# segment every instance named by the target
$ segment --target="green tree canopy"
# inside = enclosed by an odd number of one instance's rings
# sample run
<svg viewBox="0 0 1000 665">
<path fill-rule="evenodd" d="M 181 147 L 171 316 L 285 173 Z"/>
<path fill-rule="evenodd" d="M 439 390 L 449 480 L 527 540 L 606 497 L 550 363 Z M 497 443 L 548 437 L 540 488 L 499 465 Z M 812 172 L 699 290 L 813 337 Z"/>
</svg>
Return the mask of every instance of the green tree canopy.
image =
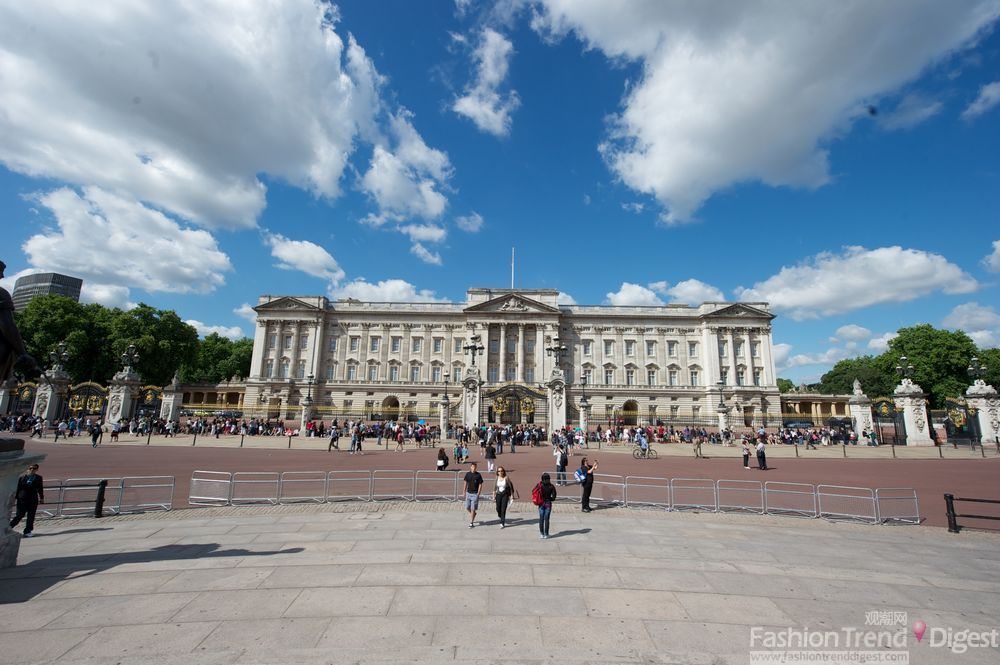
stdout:
<svg viewBox="0 0 1000 665">
<path fill-rule="evenodd" d="M 788 393 L 793 391 L 795 387 L 794 383 L 788 379 L 779 377 L 777 380 L 777 385 L 780 393 Z"/>
<path fill-rule="evenodd" d="M 869 396 L 884 396 L 892 393 L 895 383 L 892 376 L 886 373 L 886 363 L 881 361 L 878 357 L 868 356 L 863 356 L 856 358 L 846 359 L 839 362 L 828 372 L 821 377 L 819 392 L 826 394 L 850 394 L 853 389 L 853 383 L 856 378 Z"/>
<path fill-rule="evenodd" d="M 185 364 L 182 369 L 182 380 L 189 382 L 210 382 L 215 383 L 227 380 L 233 376 L 244 377 L 249 375 L 253 344 L 253 339 L 245 338 L 234 341 L 213 333 L 200 341 L 195 359 L 192 363 Z"/>
</svg>

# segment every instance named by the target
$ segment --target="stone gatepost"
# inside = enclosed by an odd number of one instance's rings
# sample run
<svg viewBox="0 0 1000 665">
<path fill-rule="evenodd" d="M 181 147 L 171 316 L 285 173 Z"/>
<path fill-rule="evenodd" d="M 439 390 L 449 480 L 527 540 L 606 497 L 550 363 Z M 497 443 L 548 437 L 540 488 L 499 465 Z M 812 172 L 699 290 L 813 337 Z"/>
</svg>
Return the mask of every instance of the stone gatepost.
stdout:
<svg viewBox="0 0 1000 665">
<path fill-rule="evenodd" d="M 482 382 L 478 368 L 470 365 L 466 370 L 465 377 L 462 382 L 463 387 L 462 410 L 462 419 L 463 425 L 467 428 L 479 424 L 480 410 L 481 388 Z"/>
<path fill-rule="evenodd" d="M 589 433 L 588 431 L 590 411 L 590 404 L 588 399 L 585 396 L 580 399 L 579 405 L 580 419 L 580 427 L 583 432 L 585 439 L 589 441 Z"/>
<path fill-rule="evenodd" d="M 926 408 L 925 395 L 921 387 L 909 378 L 903 378 L 901 382 L 894 390 L 894 400 L 897 411 L 903 412 L 906 435 L 907 446 L 931 446 L 935 444 L 930 435 L 930 424 Z"/>
<path fill-rule="evenodd" d="M 8 517 L 10 508 L 13 504 L 18 478 L 26 469 L 29 464 L 41 462 L 47 455 L 41 454 L 24 454 L 24 440 L 13 438 L 0 438 L 0 498 L 3 508 L 3 518 L 0 522 L 0 569 L 14 567 L 16 563 L 22 536 L 8 527 Z"/>
<path fill-rule="evenodd" d="M 565 427 L 567 423 L 566 414 L 566 405 L 565 382 L 563 371 L 558 367 L 553 369 L 550 381 L 546 384 L 549 420 L 549 434 L 557 430 Z"/>
<path fill-rule="evenodd" d="M 60 365 L 57 365 L 43 374 L 35 395 L 35 399 L 32 410 L 33 415 L 48 421 L 51 426 L 55 426 L 63 414 L 70 381 L 69 375 L 64 371 Z"/>
<path fill-rule="evenodd" d="M 16 394 L 18 383 L 16 379 L 12 378 L 0 384 L 0 415 L 4 415 L 9 412 L 14 395 Z"/>
<path fill-rule="evenodd" d="M 848 402 L 849 412 L 854 425 L 854 429 L 859 441 L 861 440 L 863 432 L 871 432 L 873 428 L 873 422 L 872 403 L 871 399 L 864 394 L 859 381 L 855 379 L 853 385 L 853 393 Z"/>
<path fill-rule="evenodd" d="M 105 415 L 105 423 L 111 425 L 130 418 L 138 395 L 138 389 L 141 384 L 141 377 L 131 366 L 127 366 L 115 374 L 110 383 L 108 404 Z"/>
<path fill-rule="evenodd" d="M 966 400 L 969 407 L 975 409 L 979 427 L 980 436 L 983 443 L 1000 443 L 1000 400 L 996 389 L 991 385 L 986 384 L 983 379 L 976 379 L 973 385 L 966 391 Z"/>
<path fill-rule="evenodd" d="M 439 404 L 439 427 L 441 439 L 442 442 L 447 439 L 448 429 L 447 430 L 448 420 L 448 415 L 450 408 L 450 401 L 446 392 L 442 400 Z"/>
<path fill-rule="evenodd" d="M 179 420 L 183 402 L 183 393 L 180 387 L 179 375 L 176 371 L 171 382 L 163 388 L 161 403 L 161 407 L 159 417 L 164 420 Z"/>
</svg>

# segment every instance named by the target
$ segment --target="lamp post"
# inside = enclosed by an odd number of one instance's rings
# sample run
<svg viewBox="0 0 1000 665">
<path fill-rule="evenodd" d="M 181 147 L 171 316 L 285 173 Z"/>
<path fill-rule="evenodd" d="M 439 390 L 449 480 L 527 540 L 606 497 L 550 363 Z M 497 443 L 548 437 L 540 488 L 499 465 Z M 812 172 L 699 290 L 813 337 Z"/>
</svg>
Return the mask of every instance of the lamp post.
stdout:
<svg viewBox="0 0 1000 665">
<path fill-rule="evenodd" d="M 553 345 L 545 349 L 547 356 L 555 358 L 555 365 L 553 369 L 557 368 L 561 368 L 562 359 L 568 348 L 565 344 L 561 344 L 561 338 L 557 337 L 552 340 Z"/>
<path fill-rule="evenodd" d="M 471 354 L 471 366 L 475 367 L 476 362 L 475 362 L 477 355 L 482 355 L 485 349 L 485 348 L 481 343 L 481 335 L 473 335 L 470 339 L 470 344 L 463 346 L 463 350 L 467 355 Z"/>
<path fill-rule="evenodd" d="M 581 377 L 581 386 L 582 394 L 579 403 L 581 428 L 584 436 L 585 444 L 589 446 L 589 413 L 590 405 L 586 395 L 586 388 L 587 380 L 585 375 Z M 598 444 L 599 450 L 601 445 L 600 438 Z"/>
<path fill-rule="evenodd" d="M 907 356 L 901 356 L 899 359 L 899 363 L 895 369 L 901 380 L 912 379 L 915 369 L 913 365 L 909 364 Z"/>
<path fill-rule="evenodd" d="M 311 373 L 306 376 L 307 394 L 302 403 L 300 431 L 304 439 L 307 435 L 307 426 L 311 418 L 311 410 L 313 403 L 311 391 L 315 376 Z"/>
<path fill-rule="evenodd" d="M 49 373 L 42 373 L 43 380 L 47 374 L 53 379 L 61 379 L 66 380 L 65 389 L 64 401 L 61 418 L 66 418 L 69 410 L 70 391 L 65 368 L 66 363 L 70 360 L 70 355 L 67 350 L 67 345 L 65 341 L 61 341 L 56 346 L 54 350 L 49 353 L 50 367 Z M 59 384 L 54 384 L 49 380 L 50 386 L 52 386 L 54 394 L 58 395 L 60 391 L 55 386 Z M 58 427 L 58 422 L 54 424 Z"/>
<path fill-rule="evenodd" d="M 121 362 L 125 373 L 129 373 L 138 361 L 140 357 L 134 344 L 129 344 L 125 351 L 121 356 Z"/>
<path fill-rule="evenodd" d="M 444 381 L 444 393 L 441 402 L 441 409 L 439 419 L 440 438 L 442 442 L 447 438 L 448 424 L 448 420 L 450 413 L 450 399 L 448 390 L 449 378 L 446 373 Z"/>
<path fill-rule="evenodd" d="M 721 380 L 716 384 L 719 389 L 719 403 L 717 407 L 718 424 L 721 438 L 723 432 L 728 426 L 727 418 L 729 409 L 724 400 L 724 388 L 726 384 Z"/>
<path fill-rule="evenodd" d="M 973 381 L 974 385 L 985 385 L 984 378 L 988 370 L 987 366 L 981 364 L 978 357 L 973 357 L 967 370 L 968 374 Z M 982 447 L 982 433 L 979 420 L 979 410 L 974 406 L 967 410 L 972 429 L 973 443 L 979 443 Z M 986 452 L 982 451 L 984 456 Z"/>
</svg>

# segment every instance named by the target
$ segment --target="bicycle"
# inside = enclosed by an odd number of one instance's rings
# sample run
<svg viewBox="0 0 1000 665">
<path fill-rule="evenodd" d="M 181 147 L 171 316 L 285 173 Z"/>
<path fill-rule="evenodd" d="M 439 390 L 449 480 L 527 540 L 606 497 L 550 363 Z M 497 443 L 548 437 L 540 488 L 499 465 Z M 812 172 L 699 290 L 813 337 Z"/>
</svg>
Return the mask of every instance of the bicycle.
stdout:
<svg viewBox="0 0 1000 665">
<path fill-rule="evenodd" d="M 639 446 L 635 446 L 632 451 L 633 459 L 656 459 L 657 455 L 656 451 L 650 447 L 649 447 L 644 450 Z"/>
</svg>

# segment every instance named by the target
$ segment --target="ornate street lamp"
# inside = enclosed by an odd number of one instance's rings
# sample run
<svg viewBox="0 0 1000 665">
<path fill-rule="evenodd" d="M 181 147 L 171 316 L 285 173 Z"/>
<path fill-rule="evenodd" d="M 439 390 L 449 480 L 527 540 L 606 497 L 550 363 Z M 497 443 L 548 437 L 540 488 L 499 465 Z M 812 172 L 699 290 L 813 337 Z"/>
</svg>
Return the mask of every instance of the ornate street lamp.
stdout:
<svg viewBox="0 0 1000 665">
<path fill-rule="evenodd" d="M 978 357 L 973 357 L 967 370 L 968 373 L 971 379 L 975 382 L 982 381 L 987 372 L 988 368 L 987 366 L 981 364 Z"/>
<path fill-rule="evenodd" d="M 49 357 L 51 365 L 51 371 L 53 374 L 65 371 L 65 365 L 69 362 L 70 356 L 67 350 L 67 343 L 64 341 L 58 343 L 55 349 L 49 353 Z"/>
<path fill-rule="evenodd" d="M 901 381 L 908 379 L 912 379 L 915 369 L 913 365 L 908 363 L 908 358 L 902 355 L 899 359 L 899 364 L 895 367 L 896 372 L 900 377 Z"/>
<path fill-rule="evenodd" d="M 557 337 L 553 339 L 553 346 L 547 347 L 545 350 L 547 356 L 555 358 L 555 368 L 561 368 L 562 360 L 568 349 L 566 345 L 561 344 L 561 339 Z"/>
<path fill-rule="evenodd" d="M 133 368 L 138 361 L 140 357 L 134 344 L 129 344 L 125 352 L 122 353 L 121 358 L 121 362 L 126 373 Z"/>
<path fill-rule="evenodd" d="M 475 366 L 476 355 L 482 355 L 485 349 L 485 348 L 481 343 L 481 335 L 473 335 L 470 339 L 471 343 L 462 347 L 464 352 L 468 355 L 471 354 L 471 366 Z"/>
<path fill-rule="evenodd" d="M 313 402 L 311 392 L 314 380 L 314 375 L 310 373 L 306 378 L 307 384 L 307 395 L 304 400 L 303 403 L 306 408 L 312 407 Z"/>
</svg>

